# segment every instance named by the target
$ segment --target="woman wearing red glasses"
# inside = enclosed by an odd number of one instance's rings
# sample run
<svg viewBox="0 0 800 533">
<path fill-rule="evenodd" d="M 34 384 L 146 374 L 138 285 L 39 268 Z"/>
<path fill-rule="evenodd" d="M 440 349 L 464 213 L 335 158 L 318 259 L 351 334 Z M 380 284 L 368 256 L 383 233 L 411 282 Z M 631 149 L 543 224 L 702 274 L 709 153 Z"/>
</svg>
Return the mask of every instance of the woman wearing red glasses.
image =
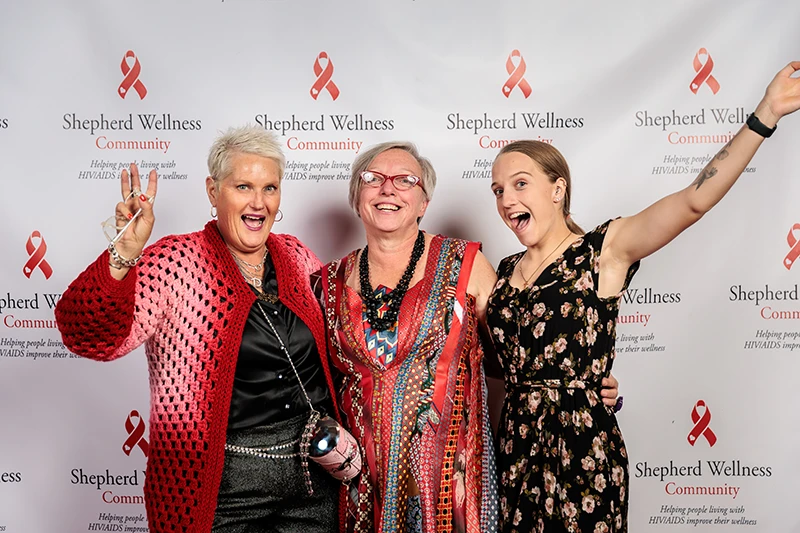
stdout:
<svg viewBox="0 0 800 533">
<path fill-rule="evenodd" d="M 365 152 L 353 163 L 349 195 L 350 204 L 364 224 L 368 246 L 324 267 L 322 279 L 332 363 L 340 374 L 336 387 L 348 427 L 362 445 L 363 471 L 340 502 L 345 531 L 495 531 L 498 512 L 492 443 L 488 420 L 476 301 L 485 305 L 496 275 L 476 243 L 425 234 L 418 228 L 436 185 L 435 173 L 428 159 L 421 157 L 412 143 L 380 143 Z"/>
<path fill-rule="evenodd" d="M 496 281 L 495 271 L 479 250 L 479 243 L 426 234 L 419 227 L 437 183 L 433 167 L 410 142 L 391 142 L 374 146 L 357 158 L 352 167 L 349 203 L 364 224 L 368 246 L 326 266 L 322 272 L 323 297 L 332 365 L 338 372 L 335 389 L 346 425 L 362 446 L 363 471 L 343 493 L 340 507 L 343 531 L 352 532 L 496 532 L 498 508 L 492 438 L 489 422 L 479 323 L 483 323 L 487 301 Z"/>
</svg>

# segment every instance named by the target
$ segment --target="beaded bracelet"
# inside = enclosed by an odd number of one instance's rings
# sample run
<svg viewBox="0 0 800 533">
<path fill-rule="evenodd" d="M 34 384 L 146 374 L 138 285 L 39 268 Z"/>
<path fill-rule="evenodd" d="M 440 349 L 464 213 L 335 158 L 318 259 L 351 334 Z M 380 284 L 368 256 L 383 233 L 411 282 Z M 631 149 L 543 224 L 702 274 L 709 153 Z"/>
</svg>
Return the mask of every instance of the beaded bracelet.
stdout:
<svg viewBox="0 0 800 533">
<path fill-rule="evenodd" d="M 129 259 L 125 258 L 119 254 L 113 242 L 109 244 L 108 250 L 110 255 L 113 260 L 124 267 L 128 267 L 130 268 L 135 266 L 141 258 L 142 256 L 141 254 L 133 259 Z"/>
</svg>

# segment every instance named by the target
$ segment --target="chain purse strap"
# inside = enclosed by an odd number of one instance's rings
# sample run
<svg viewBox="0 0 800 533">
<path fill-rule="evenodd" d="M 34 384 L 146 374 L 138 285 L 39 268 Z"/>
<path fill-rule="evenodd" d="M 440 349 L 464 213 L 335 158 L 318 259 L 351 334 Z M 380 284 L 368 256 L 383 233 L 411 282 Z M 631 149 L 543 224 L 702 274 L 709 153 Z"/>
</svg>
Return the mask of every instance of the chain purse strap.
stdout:
<svg viewBox="0 0 800 533">
<path fill-rule="evenodd" d="M 277 339 L 292 368 L 297 379 L 303 394 L 312 411 L 316 411 L 308 394 L 304 386 L 297 370 L 294 364 L 289 352 L 273 323 L 267 314 L 259 303 L 256 303 L 258 307 Z"/>
<path fill-rule="evenodd" d="M 256 305 L 272 330 L 289 362 L 297 379 L 302 392 L 311 410 L 310 415 L 302 434 L 300 441 L 300 451 L 301 463 L 303 468 L 305 481 L 309 495 L 313 495 L 314 493 L 308 466 L 309 450 L 312 437 L 317 423 L 321 419 L 321 414 L 315 409 L 307 392 L 288 350 L 273 323 L 258 301 Z"/>
</svg>

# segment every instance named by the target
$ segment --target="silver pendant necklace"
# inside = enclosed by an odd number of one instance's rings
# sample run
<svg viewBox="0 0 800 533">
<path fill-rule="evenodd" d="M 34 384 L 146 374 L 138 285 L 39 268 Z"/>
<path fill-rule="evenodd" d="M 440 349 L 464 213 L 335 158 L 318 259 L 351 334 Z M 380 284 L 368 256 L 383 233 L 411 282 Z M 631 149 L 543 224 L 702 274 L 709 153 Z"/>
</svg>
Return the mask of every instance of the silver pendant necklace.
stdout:
<svg viewBox="0 0 800 533">
<path fill-rule="evenodd" d="M 246 281 L 260 291 L 263 284 L 262 279 L 262 275 L 258 273 L 263 269 L 268 253 L 268 249 L 265 249 L 264 255 L 259 264 L 251 264 L 241 259 L 231 250 L 231 253 L 236 262 L 239 269 Z"/>
</svg>

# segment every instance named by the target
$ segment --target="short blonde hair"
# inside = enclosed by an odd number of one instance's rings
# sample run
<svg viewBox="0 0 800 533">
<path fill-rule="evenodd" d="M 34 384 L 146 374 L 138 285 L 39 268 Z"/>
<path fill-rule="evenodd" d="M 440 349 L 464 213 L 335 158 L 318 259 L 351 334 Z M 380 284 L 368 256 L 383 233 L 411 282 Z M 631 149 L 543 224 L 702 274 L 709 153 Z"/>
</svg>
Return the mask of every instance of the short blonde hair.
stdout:
<svg viewBox="0 0 800 533">
<path fill-rule="evenodd" d="M 231 173 L 230 162 L 231 156 L 237 153 L 251 154 L 267 158 L 276 162 L 279 168 L 279 177 L 282 178 L 285 170 L 286 160 L 276 135 L 259 127 L 248 125 L 240 127 L 230 128 L 219 136 L 211 146 L 208 158 L 208 169 L 210 175 L 217 185 Z"/>
<path fill-rule="evenodd" d="M 420 166 L 422 171 L 420 178 L 422 187 L 428 201 L 432 199 L 433 194 L 436 184 L 436 173 L 430 161 L 426 158 L 421 156 L 417 148 L 413 143 L 406 141 L 391 141 L 378 144 L 369 148 L 357 157 L 352 165 L 348 199 L 351 207 L 359 217 L 358 202 L 363 185 L 360 174 L 370 166 L 376 157 L 385 152 L 394 149 L 406 151 L 415 159 Z"/>
</svg>

